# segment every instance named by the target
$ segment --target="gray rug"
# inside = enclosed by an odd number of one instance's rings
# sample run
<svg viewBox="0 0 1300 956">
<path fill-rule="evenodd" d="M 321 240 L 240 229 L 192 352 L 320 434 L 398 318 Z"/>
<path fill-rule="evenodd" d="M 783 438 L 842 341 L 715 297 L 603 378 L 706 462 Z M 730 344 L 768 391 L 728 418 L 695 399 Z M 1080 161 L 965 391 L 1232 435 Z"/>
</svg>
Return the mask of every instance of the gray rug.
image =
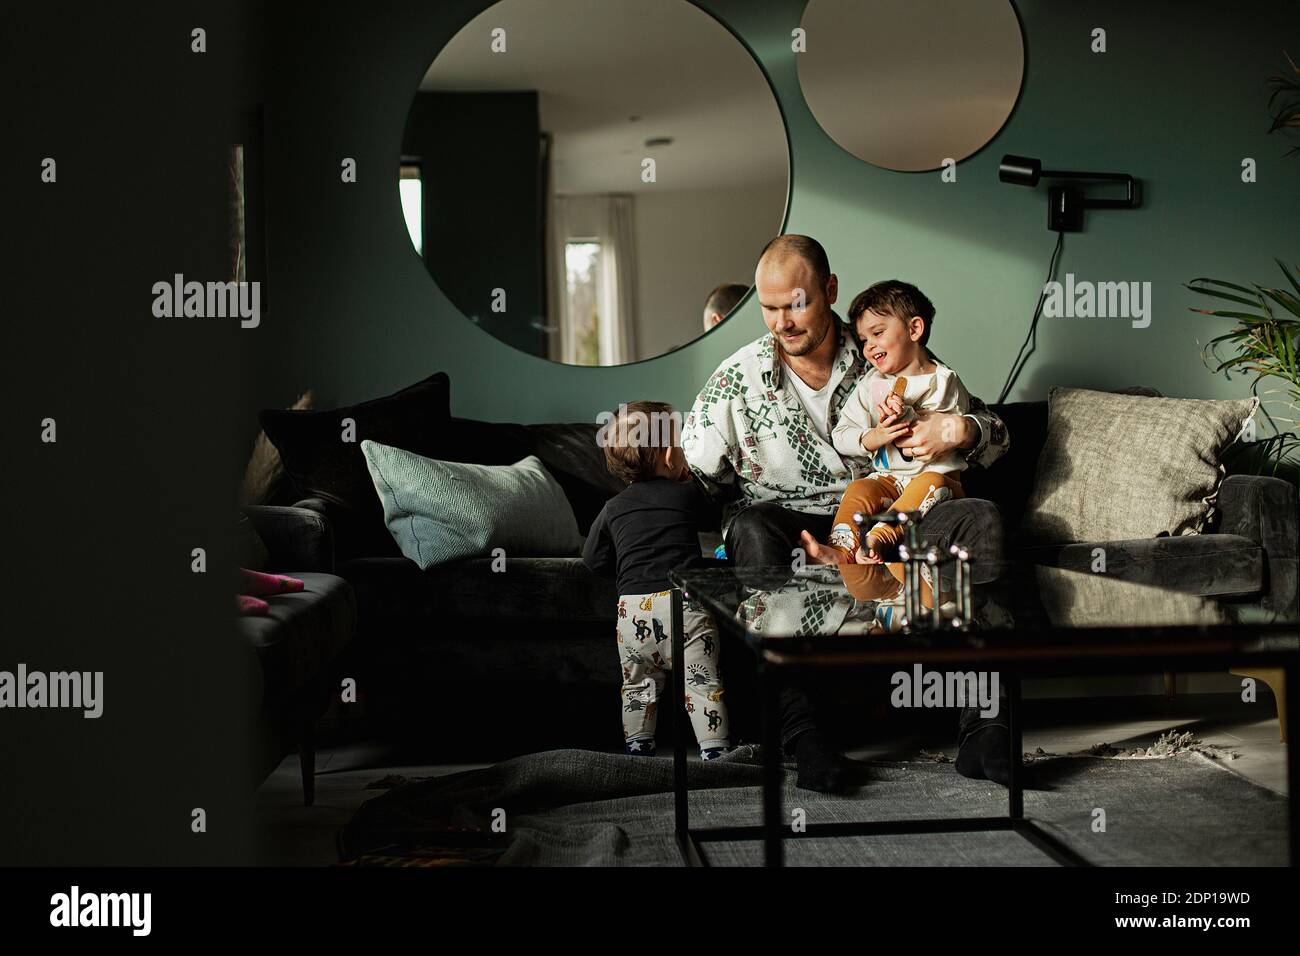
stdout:
<svg viewBox="0 0 1300 956">
<path fill-rule="evenodd" d="M 447 832 L 490 832 L 494 809 L 504 810 L 506 830 L 497 865 L 682 865 L 673 836 L 672 761 L 568 750 L 522 756 L 486 769 L 405 784 L 363 805 L 339 837 L 343 860 L 403 852 L 402 848 L 437 846 Z M 1286 864 L 1286 800 L 1194 752 L 1160 759 L 1121 759 L 1074 756 L 1035 761 L 1025 796 L 1025 813 L 1093 863 L 1114 866 L 1265 866 Z M 865 763 L 863 784 L 847 796 L 826 796 L 796 789 L 792 771 L 786 772 L 785 809 L 804 809 L 808 823 L 1005 814 L 1008 798 L 1001 787 L 960 777 L 949 763 Z M 825 839 L 801 838 L 787 841 L 787 864 L 830 866 L 1042 866 L 1052 862 L 1012 832 Z M 760 824 L 760 770 L 751 751 L 720 762 L 688 764 L 692 827 Z M 705 855 L 714 866 L 761 864 L 758 843 L 706 844 Z M 1105 810 L 1105 832 L 1093 832 L 1094 809 Z"/>
</svg>

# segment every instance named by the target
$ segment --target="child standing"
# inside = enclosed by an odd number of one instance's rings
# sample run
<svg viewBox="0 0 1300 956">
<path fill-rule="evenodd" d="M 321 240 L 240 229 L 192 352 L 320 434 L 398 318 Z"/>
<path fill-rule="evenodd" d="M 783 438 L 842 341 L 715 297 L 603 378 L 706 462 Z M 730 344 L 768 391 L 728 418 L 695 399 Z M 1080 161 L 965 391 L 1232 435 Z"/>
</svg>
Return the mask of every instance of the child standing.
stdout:
<svg viewBox="0 0 1300 956">
<path fill-rule="evenodd" d="M 894 442 L 908 434 L 918 409 L 966 415 L 971 400 L 955 371 L 935 360 L 926 347 L 935 313 L 934 305 L 917 287 L 897 280 L 874 284 L 855 298 L 848 311 L 869 364 L 832 433 L 832 443 L 843 456 L 870 457 L 873 469 L 870 474 L 849 484 L 835 518 L 827 547 L 819 544 L 804 531 L 804 546 L 810 557 L 824 563 L 879 563 L 897 561 L 897 548 L 903 533 L 902 526 L 880 522 L 870 528 L 865 541 L 860 541 L 853 514 L 872 515 L 884 510 L 925 512 L 942 500 L 965 497 L 959 477 L 966 464 L 964 456 L 954 450 L 925 463 L 910 458 Z"/>
<path fill-rule="evenodd" d="M 617 634 L 622 672 L 623 723 L 626 753 L 654 756 L 658 705 L 664 694 L 665 670 L 672 668 L 670 570 L 700 556 L 697 528 L 707 503 L 693 480 L 680 445 L 676 418 L 670 405 L 656 402 L 626 403 L 600 433 L 608 469 L 628 487 L 607 502 L 593 524 L 584 545 L 583 559 L 588 568 L 599 574 L 615 573 L 619 593 Z M 704 760 L 718 758 L 730 748 L 728 722 L 719 667 L 720 640 L 713 618 L 689 600 L 683 608 L 684 644 L 686 697 L 684 701 Z"/>
</svg>

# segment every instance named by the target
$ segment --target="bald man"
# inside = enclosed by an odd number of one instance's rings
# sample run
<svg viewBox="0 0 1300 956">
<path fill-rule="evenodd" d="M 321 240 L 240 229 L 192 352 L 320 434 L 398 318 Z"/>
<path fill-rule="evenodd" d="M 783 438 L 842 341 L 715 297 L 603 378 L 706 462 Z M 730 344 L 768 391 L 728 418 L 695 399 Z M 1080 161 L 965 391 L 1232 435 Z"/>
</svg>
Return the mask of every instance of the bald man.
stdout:
<svg viewBox="0 0 1300 956">
<path fill-rule="evenodd" d="M 693 472 L 724 507 L 723 532 L 728 559 L 740 567 L 790 566 L 803 529 L 822 542 L 828 538 L 834 513 L 849 482 L 870 472 L 869 460 L 840 457 L 829 436 L 866 365 L 855 335 L 833 310 L 839 285 L 821 244 L 811 237 L 791 234 L 776 237 L 764 248 L 755 271 L 756 290 L 767 333 L 727 358 L 707 381 L 685 423 L 682 444 Z M 959 450 L 972 465 L 988 466 L 1010 446 L 1005 425 L 974 396 L 969 415 L 922 411 L 900 446 L 921 462 Z M 849 783 L 849 764 L 821 735 L 807 694 L 798 684 L 787 684 L 779 696 L 782 748 L 797 761 L 799 787 L 832 793 Z M 1001 522 L 995 505 L 982 499 L 969 498 L 940 502 L 925 517 L 925 537 L 944 550 L 954 539 L 973 547 L 976 570 L 1001 556 Z M 980 718 L 973 709 L 962 713 L 957 770 L 968 776 L 1007 782 L 1009 741 L 1004 708 L 998 718 Z"/>
</svg>

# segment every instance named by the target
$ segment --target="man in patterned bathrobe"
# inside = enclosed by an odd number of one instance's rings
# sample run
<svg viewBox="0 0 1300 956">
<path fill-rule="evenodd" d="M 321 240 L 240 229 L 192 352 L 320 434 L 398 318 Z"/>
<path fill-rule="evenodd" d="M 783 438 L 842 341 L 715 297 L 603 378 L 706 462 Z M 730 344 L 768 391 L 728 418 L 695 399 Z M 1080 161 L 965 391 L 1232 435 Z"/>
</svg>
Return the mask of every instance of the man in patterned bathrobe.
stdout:
<svg viewBox="0 0 1300 956">
<path fill-rule="evenodd" d="M 761 254 L 754 281 L 768 333 L 726 359 L 706 383 L 687 418 L 681 443 L 693 472 L 723 507 L 723 532 L 727 556 L 737 566 L 793 565 L 801 531 L 807 530 L 820 542 L 828 539 L 832 519 L 848 483 L 872 470 L 868 458 L 841 458 L 828 437 L 866 364 L 853 330 L 832 310 L 839 288 L 821 244 L 807 236 L 783 235 L 771 241 Z M 967 416 L 922 411 L 909 435 L 897 443 L 921 462 L 959 448 L 973 466 L 988 466 L 1010 447 L 1006 426 L 974 396 Z M 809 696 L 799 683 L 787 683 L 779 694 L 783 750 L 797 759 L 800 787 L 828 792 L 841 789 L 849 782 L 849 764 L 819 733 Z M 925 516 L 925 538 L 943 549 L 954 540 L 972 547 L 975 570 L 1001 557 L 1001 522 L 996 506 L 986 500 L 966 498 L 941 502 Z M 1005 709 L 996 718 L 981 718 L 969 707 L 961 716 L 957 769 L 965 775 L 1007 783 L 1009 745 Z"/>
</svg>

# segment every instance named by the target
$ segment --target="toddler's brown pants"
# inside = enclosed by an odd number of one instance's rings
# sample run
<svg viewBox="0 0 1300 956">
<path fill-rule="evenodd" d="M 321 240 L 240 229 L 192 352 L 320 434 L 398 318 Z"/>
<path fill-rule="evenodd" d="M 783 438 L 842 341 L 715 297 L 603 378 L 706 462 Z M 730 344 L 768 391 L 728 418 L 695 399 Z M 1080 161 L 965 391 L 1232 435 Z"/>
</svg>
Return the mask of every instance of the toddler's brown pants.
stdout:
<svg viewBox="0 0 1300 956">
<path fill-rule="evenodd" d="M 898 482 L 891 476 L 883 473 L 851 482 L 847 488 L 833 523 L 829 544 L 843 552 L 849 561 L 853 561 L 860 543 L 857 527 L 853 519 L 855 513 L 868 517 L 884 510 L 887 502 L 889 511 L 918 511 L 923 514 L 941 500 L 965 496 L 957 473 L 923 472 L 910 480 L 900 495 Z M 881 522 L 868 529 L 868 535 L 874 539 L 878 553 L 888 560 L 903 537 L 903 526 Z"/>
</svg>

